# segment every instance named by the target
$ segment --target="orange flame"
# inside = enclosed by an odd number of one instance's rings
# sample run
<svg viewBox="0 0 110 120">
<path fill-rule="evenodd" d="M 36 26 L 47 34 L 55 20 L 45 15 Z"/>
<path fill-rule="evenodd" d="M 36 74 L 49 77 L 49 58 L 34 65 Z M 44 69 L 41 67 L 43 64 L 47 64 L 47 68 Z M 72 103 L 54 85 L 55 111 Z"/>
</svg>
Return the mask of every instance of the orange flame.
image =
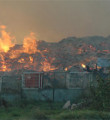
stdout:
<svg viewBox="0 0 110 120">
<path fill-rule="evenodd" d="M 49 62 L 48 61 L 45 57 L 45 61 L 41 62 L 42 66 L 42 69 L 44 72 L 56 70 L 57 68 L 55 66 L 51 65 L 51 62 L 53 61 Z M 55 60 L 53 59 L 55 58 L 51 59 L 52 60 Z"/>
<path fill-rule="evenodd" d="M 30 35 L 29 36 L 24 38 L 23 44 L 24 52 L 30 54 L 38 52 L 37 51 L 37 44 L 36 39 L 34 33 L 30 33 Z"/>
<path fill-rule="evenodd" d="M 82 67 L 85 68 L 86 68 L 86 65 L 85 64 L 81 64 Z"/>
<path fill-rule="evenodd" d="M 3 55 L 1 53 L 0 56 L 2 65 L 0 69 L 0 71 L 5 71 L 3 72 L 7 71 L 10 71 L 11 69 L 7 67 L 6 62 Z"/>
<path fill-rule="evenodd" d="M 8 52 L 11 46 L 12 47 L 14 46 L 14 42 L 13 44 L 12 41 L 14 38 L 15 37 L 11 37 L 9 33 L 8 33 L 3 29 L 7 28 L 5 26 L 1 26 L 1 30 L 2 29 L 0 32 L 1 33 L 0 44 L 0 51 L 3 52 Z"/>
<path fill-rule="evenodd" d="M 2 29 L 6 29 L 6 26 L 5 25 L 1 25 L 0 28 Z"/>
<path fill-rule="evenodd" d="M 101 69 L 101 67 L 97 66 L 97 69 Z"/>
<path fill-rule="evenodd" d="M 33 63 L 33 59 L 30 55 L 29 57 L 30 63 Z"/>
<path fill-rule="evenodd" d="M 73 66 L 69 66 L 64 69 L 66 71 L 67 71 Z"/>
<path fill-rule="evenodd" d="M 20 63 L 25 63 L 25 60 L 22 58 L 17 61 Z"/>
<path fill-rule="evenodd" d="M 67 71 L 69 69 L 67 67 L 63 70 Z"/>
<path fill-rule="evenodd" d="M 2 25 L 0 27 L 1 30 L 0 31 L 1 35 L 0 40 L 0 62 L 1 66 L 0 67 L 0 71 L 7 71 L 16 70 L 14 69 L 18 70 L 23 68 L 26 69 L 31 69 L 35 70 L 37 69 L 43 71 L 41 70 L 45 71 L 56 70 L 57 68 L 53 65 L 52 64 L 54 60 L 54 58 L 50 58 L 49 60 L 44 57 L 46 57 L 45 54 L 49 52 L 47 48 L 43 49 L 45 50 L 40 51 L 38 48 L 38 41 L 36 39 L 35 34 L 31 32 L 29 36 L 25 37 L 23 42 L 23 46 L 20 46 L 17 50 L 16 47 L 14 48 L 15 43 L 13 43 L 14 37 L 10 36 L 10 34 L 5 30 L 6 28 L 6 26 Z M 37 54 L 38 52 L 39 54 L 43 59 L 40 61 L 33 60 L 37 58 L 32 57 L 30 54 Z M 22 56 L 22 53 L 27 53 L 26 56 Z M 13 62 L 16 66 L 17 67 L 13 67 L 12 60 Z M 12 49 L 9 48 L 13 47 L 12 48 Z M 40 67 L 38 66 L 41 65 Z"/>
</svg>

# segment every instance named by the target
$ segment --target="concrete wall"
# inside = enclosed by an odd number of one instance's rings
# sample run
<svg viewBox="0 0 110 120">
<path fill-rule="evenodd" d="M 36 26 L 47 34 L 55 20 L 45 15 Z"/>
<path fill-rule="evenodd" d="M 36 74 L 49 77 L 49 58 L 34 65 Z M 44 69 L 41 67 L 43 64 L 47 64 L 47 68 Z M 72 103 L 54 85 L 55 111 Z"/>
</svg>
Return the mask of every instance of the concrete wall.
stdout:
<svg viewBox="0 0 110 120">
<path fill-rule="evenodd" d="M 2 78 L 1 95 L 0 93 L 1 98 L 2 98 L 8 101 L 18 101 L 22 99 L 31 100 L 37 100 L 44 101 L 49 100 L 54 101 L 52 100 L 57 101 L 68 101 L 66 100 L 76 101 L 81 95 L 83 91 L 84 87 L 79 86 L 75 86 L 77 81 L 79 83 L 81 83 L 79 79 L 79 82 L 78 81 L 78 79 L 74 80 L 74 77 L 71 78 L 71 81 L 69 81 L 70 79 L 70 75 L 67 74 L 67 77 L 65 73 L 62 73 L 60 77 L 60 72 L 59 74 L 55 73 L 56 74 L 58 74 L 55 77 L 56 82 L 55 82 L 57 87 L 57 83 L 57 81 L 60 86 L 60 87 L 54 89 L 54 92 L 52 88 L 48 89 L 44 89 L 30 88 L 22 88 L 21 83 L 22 79 L 21 81 L 21 76 L 3 76 Z M 65 86 L 65 88 L 61 87 L 61 85 L 63 82 L 69 87 L 68 88 L 68 90 Z M 72 88 L 68 85 L 72 85 L 75 87 L 73 88 Z M 86 83 L 85 80 L 86 80 L 85 78 L 84 83 Z M 61 79 L 56 79 L 59 78 Z M 62 83 L 61 81 L 62 81 L 63 81 Z M 65 78 L 67 79 L 64 79 Z M 88 79 L 87 80 L 88 82 Z"/>
<path fill-rule="evenodd" d="M 21 99 L 21 95 L 19 94 L 12 94 L 8 93 L 5 93 L 1 94 L 0 98 L 5 100 L 6 101 L 13 103 L 18 103 Z"/>
<path fill-rule="evenodd" d="M 72 89 L 56 89 L 55 92 L 54 100 L 57 101 L 68 101 L 66 100 L 76 101 L 81 95 L 83 91 L 84 90 L 79 88 L 76 88 Z"/>
<path fill-rule="evenodd" d="M 54 101 L 68 101 L 66 100 L 76 101 L 81 95 L 83 91 L 83 89 L 77 88 L 75 89 L 55 89 L 53 92 L 53 89 L 44 89 L 40 90 L 36 89 L 24 89 L 23 92 L 23 97 L 24 95 L 25 99 L 30 100 L 43 100 L 41 101 L 52 100 L 52 102 L 54 98 Z"/>
<path fill-rule="evenodd" d="M 29 100 L 27 101 L 32 100 L 41 101 L 45 101 L 52 100 L 50 101 L 60 102 L 69 100 L 72 101 L 76 101 L 81 95 L 83 91 L 83 89 L 77 88 L 73 89 L 55 89 L 53 92 L 53 89 L 44 89 L 40 90 L 36 89 L 23 89 L 21 93 L 17 94 L 9 93 L 1 93 L 1 98 L 9 102 L 13 102 L 14 101 L 16 103 L 20 101 L 22 99 Z"/>
</svg>

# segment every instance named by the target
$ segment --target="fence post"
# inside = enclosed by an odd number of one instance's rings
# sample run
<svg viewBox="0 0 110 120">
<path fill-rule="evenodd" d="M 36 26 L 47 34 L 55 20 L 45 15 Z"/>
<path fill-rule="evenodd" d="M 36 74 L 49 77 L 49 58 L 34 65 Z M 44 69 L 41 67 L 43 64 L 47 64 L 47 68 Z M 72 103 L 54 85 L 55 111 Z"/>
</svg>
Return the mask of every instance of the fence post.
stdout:
<svg viewBox="0 0 110 120">
<path fill-rule="evenodd" d="M 65 74 L 65 87 L 67 87 L 66 82 L 67 79 L 66 75 L 66 71 Z"/>
<path fill-rule="evenodd" d="M 53 101 L 54 103 L 54 98 L 55 88 L 53 83 L 53 85 Z M 55 71 L 54 73 L 54 82 L 55 84 Z"/>
</svg>

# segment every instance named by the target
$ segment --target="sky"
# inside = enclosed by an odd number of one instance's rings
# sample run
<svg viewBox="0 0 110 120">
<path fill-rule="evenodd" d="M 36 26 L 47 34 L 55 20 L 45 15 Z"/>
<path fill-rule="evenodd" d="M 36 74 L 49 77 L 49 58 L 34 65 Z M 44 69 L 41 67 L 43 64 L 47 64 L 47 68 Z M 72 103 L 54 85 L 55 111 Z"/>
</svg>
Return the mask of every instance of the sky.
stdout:
<svg viewBox="0 0 110 120">
<path fill-rule="evenodd" d="M 76 37 L 92 36 L 96 35 L 101 36 L 105 36 L 105 37 L 110 35 L 110 0 L 0 0 L 0 25 L 6 25 L 7 27 L 7 31 L 11 33 L 11 35 L 15 36 L 17 41 L 17 43 L 22 43 L 23 40 L 25 36 L 27 36 L 30 32 L 34 32 L 36 35 L 37 39 L 42 40 L 44 40 L 50 42 L 57 42 L 64 38 L 73 36 Z"/>
</svg>

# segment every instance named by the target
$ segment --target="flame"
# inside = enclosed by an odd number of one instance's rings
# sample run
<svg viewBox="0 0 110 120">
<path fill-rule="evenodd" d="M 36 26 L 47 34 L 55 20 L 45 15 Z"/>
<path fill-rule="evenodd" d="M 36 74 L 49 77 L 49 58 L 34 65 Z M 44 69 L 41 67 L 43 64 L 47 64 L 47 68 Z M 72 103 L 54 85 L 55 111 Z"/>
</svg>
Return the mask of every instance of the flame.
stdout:
<svg viewBox="0 0 110 120">
<path fill-rule="evenodd" d="M 82 67 L 85 68 L 86 68 L 86 65 L 85 64 L 81 64 Z"/>
<path fill-rule="evenodd" d="M 97 66 L 97 69 L 101 69 L 101 67 Z"/>
<path fill-rule="evenodd" d="M 2 29 L 6 29 L 6 26 L 5 25 L 1 25 L 0 28 Z"/>
<path fill-rule="evenodd" d="M 37 51 L 37 44 L 36 39 L 34 33 L 30 33 L 30 35 L 24 38 L 23 44 L 24 52 L 30 54 L 38 52 Z"/>
<path fill-rule="evenodd" d="M 66 71 L 67 71 L 73 66 L 69 66 L 64 69 Z"/>
<path fill-rule="evenodd" d="M 3 52 L 7 52 L 11 49 L 9 48 L 14 46 L 16 44 L 12 43 L 12 41 L 14 38 L 15 37 L 11 37 L 9 33 L 4 30 L 5 26 L 1 26 L 2 30 L 0 31 L 1 35 L 0 42 L 0 51 Z"/>
<path fill-rule="evenodd" d="M 33 63 L 33 57 L 29 56 L 30 63 Z"/>
<path fill-rule="evenodd" d="M 6 65 L 2 65 L 2 71 L 6 71 L 7 69 Z"/>
<path fill-rule="evenodd" d="M 11 71 L 11 69 L 7 67 L 6 62 L 4 56 L 5 55 L 0 54 L 1 61 L 2 65 L 0 69 L 0 71 L 5 71 L 3 72 L 7 71 Z"/>
<path fill-rule="evenodd" d="M 25 60 L 22 58 L 17 61 L 20 63 L 25 63 Z"/>
<path fill-rule="evenodd" d="M 55 59 L 56 58 L 51 58 L 47 59 L 45 55 L 46 54 L 49 52 L 47 48 L 46 48 L 43 50 L 42 51 L 38 49 L 38 42 L 36 38 L 34 33 L 31 32 L 28 36 L 24 38 L 23 45 L 22 47 L 16 49 L 16 46 L 15 49 L 13 49 L 15 45 L 16 44 L 12 42 L 15 38 L 11 36 L 10 37 L 10 33 L 6 32 L 6 26 L 2 25 L 0 26 L 1 32 L 0 30 L 1 35 L 0 40 L 0 65 L 1 63 L 0 71 L 5 71 L 3 72 L 7 71 L 23 69 L 24 67 L 24 69 L 28 69 L 37 70 L 37 69 L 43 71 L 41 70 L 45 71 L 56 70 L 57 68 L 53 65 L 52 64 Z M 31 54 L 35 54 L 36 56 L 39 55 L 41 56 L 43 60 L 39 61 L 37 61 L 36 57 L 32 57 Z M 25 56 L 21 55 L 23 54 L 27 56 Z M 15 65 L 17 67 L 14 67 Z M 12 46 L 12 50 L 11 48 Z M 14 63 L 14 66 L 13 65 Z M 39 66 L 40 65 L 42 66 Z"/>
<path fill-rule="evenodd" d="M 42 66 L 42 69 L 44 72 L 56 70 L 58 68 L 52 65 L 51 64 L 52 60 L 51 62 L 47 62 L 49 61 L 45 58 L 45 61 L 41 62 Z M 54 58 L 53 59 L 54 61 Z"/>
<path fill-rule="evenodd" d="M 68 70 L 67 66 L 64 70 L 67 71 L 68 71 Z"/>
<path fill-rule="evenodd" d="M 66 66 L 64 69 L 65 63 L 60 64 L 61 60 L 59 58 L 63 56 L 59 55 L 53 53 L 50 47 L 44 48 L 43 47 L 39 49 L 39 45 L 40 41 L 39 42 L 32 31 L 28 36 L 25 37 L 23 41 L 23 45 L 19 45 L 16 47 L 15 43 L 12 41 L 15 39 L 14 37 L 9 34 L 11 33 L 6 32 L 6 26 L 2 25 L 0 27 L 0 71 L 10 71 L 24 69 L 40 71 L 46 71 L 44 72 L 56 70 L 61 67 L 62 68 L 66 71 L 68 71 L 71 67 L 75 65 L 79 65 L 81 63 L 87 63 L 94 60 L 95 61 L 97 57 L 94 57 L 92 56 L 84 58 L 81 62 L 79 61 L 76 63 L 69 62 L 72 64 L 66 64 Z M 74 53 L 73 51 L 72 56 L 75 52 L 75 56 L 77 54 L 82 54 L 82 56 L 85 52 L 89 52 L 92 50 L 93 52 L 96 51 L 95 47 L 91 45 L 84 44 L 84 45 L 79 47 L 78 49 L 74 48 Z M 99 52 L 110 53 L 109 50 L 102 50 Z M 81 64 L 82 67 L 85 68 L 86 68 L 86 66 L 85 64 Z M 67 57 L 65 53 L 65 57 L 62 60 Z M 97 52 L 98 54 L 98 49 Z M 54 50 L 54 47 L 53 48 Z M 59 67 L 56 67 L 57 66 Z"/>
<path fill-rule="evenodd" d="M 44 72 L 56 70 L 58 68 L 56 68 L 49 63 L 49 62 L 46 61 L 42 63 L 43 69 Z"/>
<path fill-rule="evenodd" d="M 11 50 L 10 54 L 9 52 L 10 56 L 9 54 L 10 59 L 14 59 L 20 56 L 21 53 L 23 53 L 23 50 L 21 49 L 17 50 Z"/>
</svg>

